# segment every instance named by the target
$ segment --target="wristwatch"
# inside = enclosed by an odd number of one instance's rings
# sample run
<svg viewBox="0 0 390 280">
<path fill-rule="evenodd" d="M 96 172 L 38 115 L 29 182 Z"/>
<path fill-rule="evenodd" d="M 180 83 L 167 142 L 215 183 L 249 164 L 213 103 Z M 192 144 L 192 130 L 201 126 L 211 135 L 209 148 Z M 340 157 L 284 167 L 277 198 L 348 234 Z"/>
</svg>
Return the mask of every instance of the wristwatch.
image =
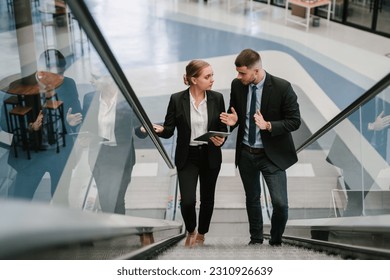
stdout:
<svg viewBox="0 0 390 280">
<path fill-rule="evenodd" d="M 270 122 L 267 122 L 266 129 L 267 130 L 270 132 L 272 131 L 272 126 Z"/>
</svg>

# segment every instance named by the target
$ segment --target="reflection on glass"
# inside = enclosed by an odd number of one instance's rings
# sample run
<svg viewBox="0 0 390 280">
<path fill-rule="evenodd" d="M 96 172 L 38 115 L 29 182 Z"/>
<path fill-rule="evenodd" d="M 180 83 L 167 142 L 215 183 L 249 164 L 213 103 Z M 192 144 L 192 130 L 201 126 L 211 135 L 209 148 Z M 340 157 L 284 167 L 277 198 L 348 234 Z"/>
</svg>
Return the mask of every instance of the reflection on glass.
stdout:
<svg viewBox="0 0 390 280">
<path fill-rule="evenodd" d="M 371 28 L 372 24 L 372 8 L 370 8 L 371 3 L 370 2 L 372 1 L 359 0 L 357 1 L 350 1 L 348 2 L 348 6 L 347 21 L 364 27 Z"/>
<path fill-rule="evenodd" d="M 344 10 L 344 0 L 336 0 L 332 3 L 334 3 L 334 6 L 332 8 L 333 10 L 332 19 L 340 22 L 341 21 L 342 21 Z"/>
<path fill-rule="evenodd" d="M 131 175 L 135 162 L 135 153 L 133 137 L 133 133 L 142 138 L 147 137 L 146 133 L 141 132 L 141 125 L 130 106 L 119 92 L 116 85 L 110 76 L 105 76 L 101 77 L 94 77 L 93 84 L 96 88 L 96 92 L 91 92 L 84 95 L 83 102 L 83 115 L 86 117 L 80 131 L 79 140 L 81 144 L 88 143 L 88 153 L 89 163 L 97 189 L 101 210 L 105 212 L 125 214 L 125 195 L 131 180 Z"/>
<path fill-rule="evenodd" d="M 316 202 L 300 200 L 304 208 L 306 217 L 330 217 L 390 214 L 389 192 L 390 188 L 390 100 L 389 87 L 374 98 L 365 104 L 308 148 L 300 154 L 300 164 L 312 165 L 316 177 L 303 179 L 304 193 L 311 193 L 310 197 L 317 197 Z"/>
<path fill-rule="evenodd" d="M 377 31 L 382 32 L 386 34 L 390 34 L 390 2 L 385 0 L 378 0 L 378 14 L 377 27 Z"/>
<path fill-rule="evenodd" d="M 32 76 L 37 80 L 29 81 L 32 85 L 37 84 L 38 91 L 32 95 L 24 94 L 19 95 L 22 99 L 17 106 L 30 107 L 34 109 L 29 113 L 29 123 L 26 131 L 28 143 L 23 143 L 24 150 L 28 144 L 30 149 L 35 150 L 31 155 L 31 159 L 25 158 L 21 152 L 9 153 L 7 163 L 16 173 L 13 184 L 8 187 L 7 193 L 10 197 L 32 200 L 38 187 L 47 174 L 50 178 L 50 193 L 45 194 L 47 199 L 51 197 L 55 192 L 61 176 L 63 180 L 69 182 L 70 178 L 70 174 L 62 172 L 66 163 L 72 160 L 69 156 L 73 146 L 73 141 L 66 133 L 78 124 L 70 122 L 72 116 L 81 112 L 81 108 L 77 88 L 73 79 L 63 75 L 66 68 L 66 61 L 64 56 L 59 51 L 56 60 L 52 59 L 52 64 L 58 71 L 58 73 L 39 71 Z M 10 117 L 11 127 L 21 126 L 21 120 Z M 66 122 L 64 113 L 70 110 L 73 110 L 73 114 L 69 114 Z M 54 82 L 58 78 L 60 81 L 55 86 L 49 82 Z M 14 145 L 18 141 L 17 137 L 14 137 Z M 44 69 L 48 64 L 38 67 Z M 8 125 L 2 129 L 4 130 L 9 129 Z M 6 118 L 4 109 L 3 119 Z M 15 147 L 16 150 L 23 150 L 17 147 Z M 7 94 L 2 98 L 8 98 Z M 50 79 L 53 75 L 54 79 Z"/>
<path fill-rule="evenodd" d="M 9 25 L 9 37 L 0 54 L 4 66 L 0 70 L 0 199 L 22 199 L 33 202 L 44 202 L 84 210 L 137 215 L 140 216 L 164 218 L 168 195 L 174 179 L 153 143 L 140 130 L 140 122 L 129 104 L 118 89 L 96 52 L 93 48 L 81 48 L 85 41 L 85 35 L 78 25 L 64 1 L 47 0 L 32 4 L 27 0 L 19 0 L 25 5 L 17 5 L 15 9 L 5 14 L 9 21 L 15 23 Z M 31 107 L 23 122 L 16 118 L 14 125 L 20 127 L 22 123 L 26 126 L 25 141 L 15 138 L 9 124 L 9 113 L 15 106 Z M 149 207 L 155 207 L 160 212 L 151 214 L 146 211 L 133 210 L 143 206 L 146 201 Z M 18 143 L 16 147 L 17 157 L 14 151 L 14 143 Z M 94 77 L 91 73 L 98 73 L 104 73 Z M 28 160 L 26 148 L 31 152 Z M 5 99 L 13 102 L 4 104 Z"/>
<path fill-rule="evenodd" d="M 376 31 L 386 34 L 390 34 L 390 4 L 388 1 L 380 0 L 372 0 L 368 1 L 362 0 L 357 0 L 353 1 L 348 1 L 348 9 L 346 13 L 346 20 L 351 23 L 364 27 L 371 29 L 372 28 Z M 336 8 L 336 15 L 339 3 L 338 5 L 337 1 Z"/>
</svg>

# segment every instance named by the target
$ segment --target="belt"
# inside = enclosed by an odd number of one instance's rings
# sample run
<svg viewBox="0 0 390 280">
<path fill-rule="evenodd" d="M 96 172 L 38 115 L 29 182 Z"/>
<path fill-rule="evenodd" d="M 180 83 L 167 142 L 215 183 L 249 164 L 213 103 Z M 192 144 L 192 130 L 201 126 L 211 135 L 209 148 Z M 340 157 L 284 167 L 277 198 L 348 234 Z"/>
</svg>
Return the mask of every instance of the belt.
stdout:
<svg viewBox="0 0 390 280">
<path fill-rule="evenodd" d="M 242 149 L 247 151 L 252 154 L 260 154 L 264 153 L 264 148 L 254 148 L 244 144 L 242 144 Z"/>
</svg>

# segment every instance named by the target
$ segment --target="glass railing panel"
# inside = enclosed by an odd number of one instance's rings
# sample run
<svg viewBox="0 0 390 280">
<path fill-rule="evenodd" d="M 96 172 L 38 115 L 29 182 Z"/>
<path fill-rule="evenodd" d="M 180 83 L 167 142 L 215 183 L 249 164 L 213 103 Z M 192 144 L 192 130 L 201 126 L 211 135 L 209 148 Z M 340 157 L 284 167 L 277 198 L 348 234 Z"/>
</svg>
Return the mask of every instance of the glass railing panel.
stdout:
<svg viewBox="0 0 390 280">
<path fill-rule="evenodd" d="M 361 159 L 365 177 L 361 182 L 366 182 L 364 185 L 364 194 L 361 190 L 361 195 L 362 213 L 365 215 L 390 214 L 390 209 L 388 201 L 390 189 L 390 98 L 390 88 L 388 87 L 374 98 L 362 106 L 358 112 L 361 122 L 359 123 L 363 142 Z"/>
<path fill-rule="evenodd" d="M 33 202 L 45 203 L 89 211 L 114 213 L 156 218 L 165 218 L 171 190 L 176 181 L 174 172 L 170 169 L 144 127 L 139 115 L 140 108 L 128 102 L 116 83 L 76 18 L 64 1 L 42 0 L 38 4 L 29 0 L 15 0 L 9 12 L 3 2 L 0 11 L 3 23 L 8 21 L 8 28 L 1 29 L 0 58 L 4 65 L 0 69 L 1 128 L 0 133 L 0 199 L 22 199 Z M 172 147 L 172 139 L 164 142 L 167 147 Z"/>
<path fill-rule="evenodd" d="M 139 100 L 153 123 L 163 121 L 160 115 L 155 116 L 161 109 L 156 110 L 153 106 L 164 104 L 168 105 L 169 97 L 164 98 L 160 95 L 171 93 L 172 89 L 164 83 L 163 77 L 169 76 L 174 77 L 173 73 L 174 69 L 158 66 L 178 59 L 170 54 L 175 44 L 165 36 L 159 36 L 154 38 L 155 35 L 150 33 L 149 28 L 154 30 L 159 29 L 158 35 L 166 32 L 170 24 L 158 19 L 159 7 L 159 2 L 148 3 L 141 1 L 137 1 L 131 4 L 124 1 L 99 1 L 98 6 L 94 0 L 84 0 L 86 5 L 116 59 L 134 90 L 139 96 Z M 179 72 L 176 77 L 182 77 L 182 72 Z M 114 19 L 118 17 L 122 21 L 120 22 Z M 112 19 L 111 21 L 104 20 L 108 17 Z M 153 103 L 150 99 L 154 99 Z"/>
<path fill-rule="evenodd" d="M 290 206 L 291 217 L 299 219 L 306 218 L 320 218 L 390 214 L 390 207 L 388 197 L 390 193 L 390 159 L 389 155 L 390 145 L 390 97 L 388 86 L 374 98 L 360 107 L 346 119 L 341 122 L 308 147 L 299 153 L 299 162 L 288 170 L 290 201 L 294 201 Z"/>
</svg>

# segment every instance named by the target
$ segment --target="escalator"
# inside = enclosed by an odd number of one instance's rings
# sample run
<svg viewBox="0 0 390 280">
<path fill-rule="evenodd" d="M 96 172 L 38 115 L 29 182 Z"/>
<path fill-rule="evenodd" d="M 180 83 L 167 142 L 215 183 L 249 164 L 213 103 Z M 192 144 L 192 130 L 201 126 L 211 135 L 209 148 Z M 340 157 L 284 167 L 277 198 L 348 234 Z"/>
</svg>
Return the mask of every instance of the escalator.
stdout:
<svg viewBox="0 0 390 280">
<path fill-rule="evenodd" d="M 37 186 L 37 190 L 31 200 L 14 197 L 13 180 L 31 166 L 36 168 L 57 153 L 49 150 L 33 152 L 31 161 L 20 157 L 16 160 L 26 164 L 23 171 L 17 171 L 7 163 L 12 154 L 10 147 L 1 147 L 1 170 L 0 193 L 8 199 L 1 200 L 1 211 L 0 228 L 4 229 L 0 235 L 1 259 L 150 259 L 157 260 L 188 259 L 205 260 L 209 259 L 328 260 L 351 259 L 390 259 L 389 234 L 389 159 L 387 147 L 390 138 L 381 127 L 379 118 L 389 114 L 389 74 L 319 130 L 311 132 L 308 125 L 303 125 L 303 131 L 294 136 L 298 147 L 299 162 L 288 173 L 289 179 L 290 217 L 285 234 L 285 245 L 276 249 L 266 243 L 257 247 L 248 247 L 248 226 L 240 177 L 231 169 L 233 162 L 233 151 L 227 148 L 222 151 L 226 165 L 220 177 L 213 222 L 204 247 L 195 248 L 189 252 L 182 244 L 185 236 L 181 219 L 176 174 L 171 159 L 175 140 L 161 141 L 153 131 L 152 123 L 121 67 L 84 2 L 68 0 L 67 4 L 71 12 L 62 20 L 55 19 L 53 32 L 61 33 L 79 31 L 75 26 L 80 25 L 79 33 L 69 33 L 80 37 L 85 33 L 94 49 L 87 55 L 78 53 L 78 45 L 73 42 L 66 51 L 72 51 L 73 55 L 65 57 L 73 62 L 67 72 L 76 82 L 80 100 L 94 90 L 89 81 L 89 74 L 97 74 L 110 77 L 136 116 L 135 121 L 146 129 L 147 138 L 134 138 L 136 164 L 133 168 L 131 182 L 126 198 L 126 216 L 115 213 L 102 213 L 96 186 L 90 168 L 89 151 L 76 145 L 69 155 L 77 157 L 77 165 L 67 160 L 60 175 L 54 194 L 50 193 L 51 178 L 45 173 Z M 265 232 L 269 232 L 269 222 L 272 209 L 266 187 L 263 181 L 262 198 Z M 35 6 L 31 8 L 33 19 L 26 28 L 40 29 L 38 12 Z M 72 133 L 76 138 L 89 133 L 85 126 Z M 83 113 L 85 120 L 95 120 L 88 111 Z M 34 42 L 38 50 L 42 42 Z M 60 148 L 59 155 L 63 155 L 65 149 Z M 56 156 L 52 162 L 58 163 Z"/>
<path fill-rule="evenodd" d="M 390 185 L 389 168 L 389 158 L 382 144 L 387 142 L 387 134 L 380 131 L 387 127 L 377 116 L 383 117 L 390 100 L 390 74 L 377 83 L 363 95 L 311 136 L 298 147 L 299 162 L 297 163 L 302 169 L 311 167 L 310 176 L 302 174 L 298 177 L 289 171 L 290 218 L 285 231 L 283 247 L 276 249 L 266 244 L 253 248 L 245 245 L 248 240 L 245 206 L 229 208 L 229 202 L 224 200 L 225 209 L 216 209 L 205 247 L 196 248 L 188 255 L 188 250 L 179 244 L 155 256 L 151 254 L 151 258 L 159 260 L 170 259 L 324 259 L 332 260 L 339 259 L 390 259 L 389 236 L 389 206 L 387 197 Z M 266 185 L 263 179 L 262 184 L 263 199 L 262 200 L 264 221 L 266 230 L 270 229 L 270 217 L 272 210 Z M 324 184 L 325 179 L 330 177 L 333 183 Z M 219 185 L 227 187 L 223 177 Z M 230 184 L 240 187 L 240 181 Z M 378 130 L 368 129 L 376 124 Z M 296 188 L 299 188 L 299 197 L 295 195 Z M 372 110 L 373 104 L 380 107 Z M 345 159 L 339 161 L 335 165 L 336 159 Z M 373 132 L 376 136 L 373 142 Z M 301 196 L 305 201 L 303 206 Z M 223 197 L 223 191 L 219 195 Z"/>
</svg>

